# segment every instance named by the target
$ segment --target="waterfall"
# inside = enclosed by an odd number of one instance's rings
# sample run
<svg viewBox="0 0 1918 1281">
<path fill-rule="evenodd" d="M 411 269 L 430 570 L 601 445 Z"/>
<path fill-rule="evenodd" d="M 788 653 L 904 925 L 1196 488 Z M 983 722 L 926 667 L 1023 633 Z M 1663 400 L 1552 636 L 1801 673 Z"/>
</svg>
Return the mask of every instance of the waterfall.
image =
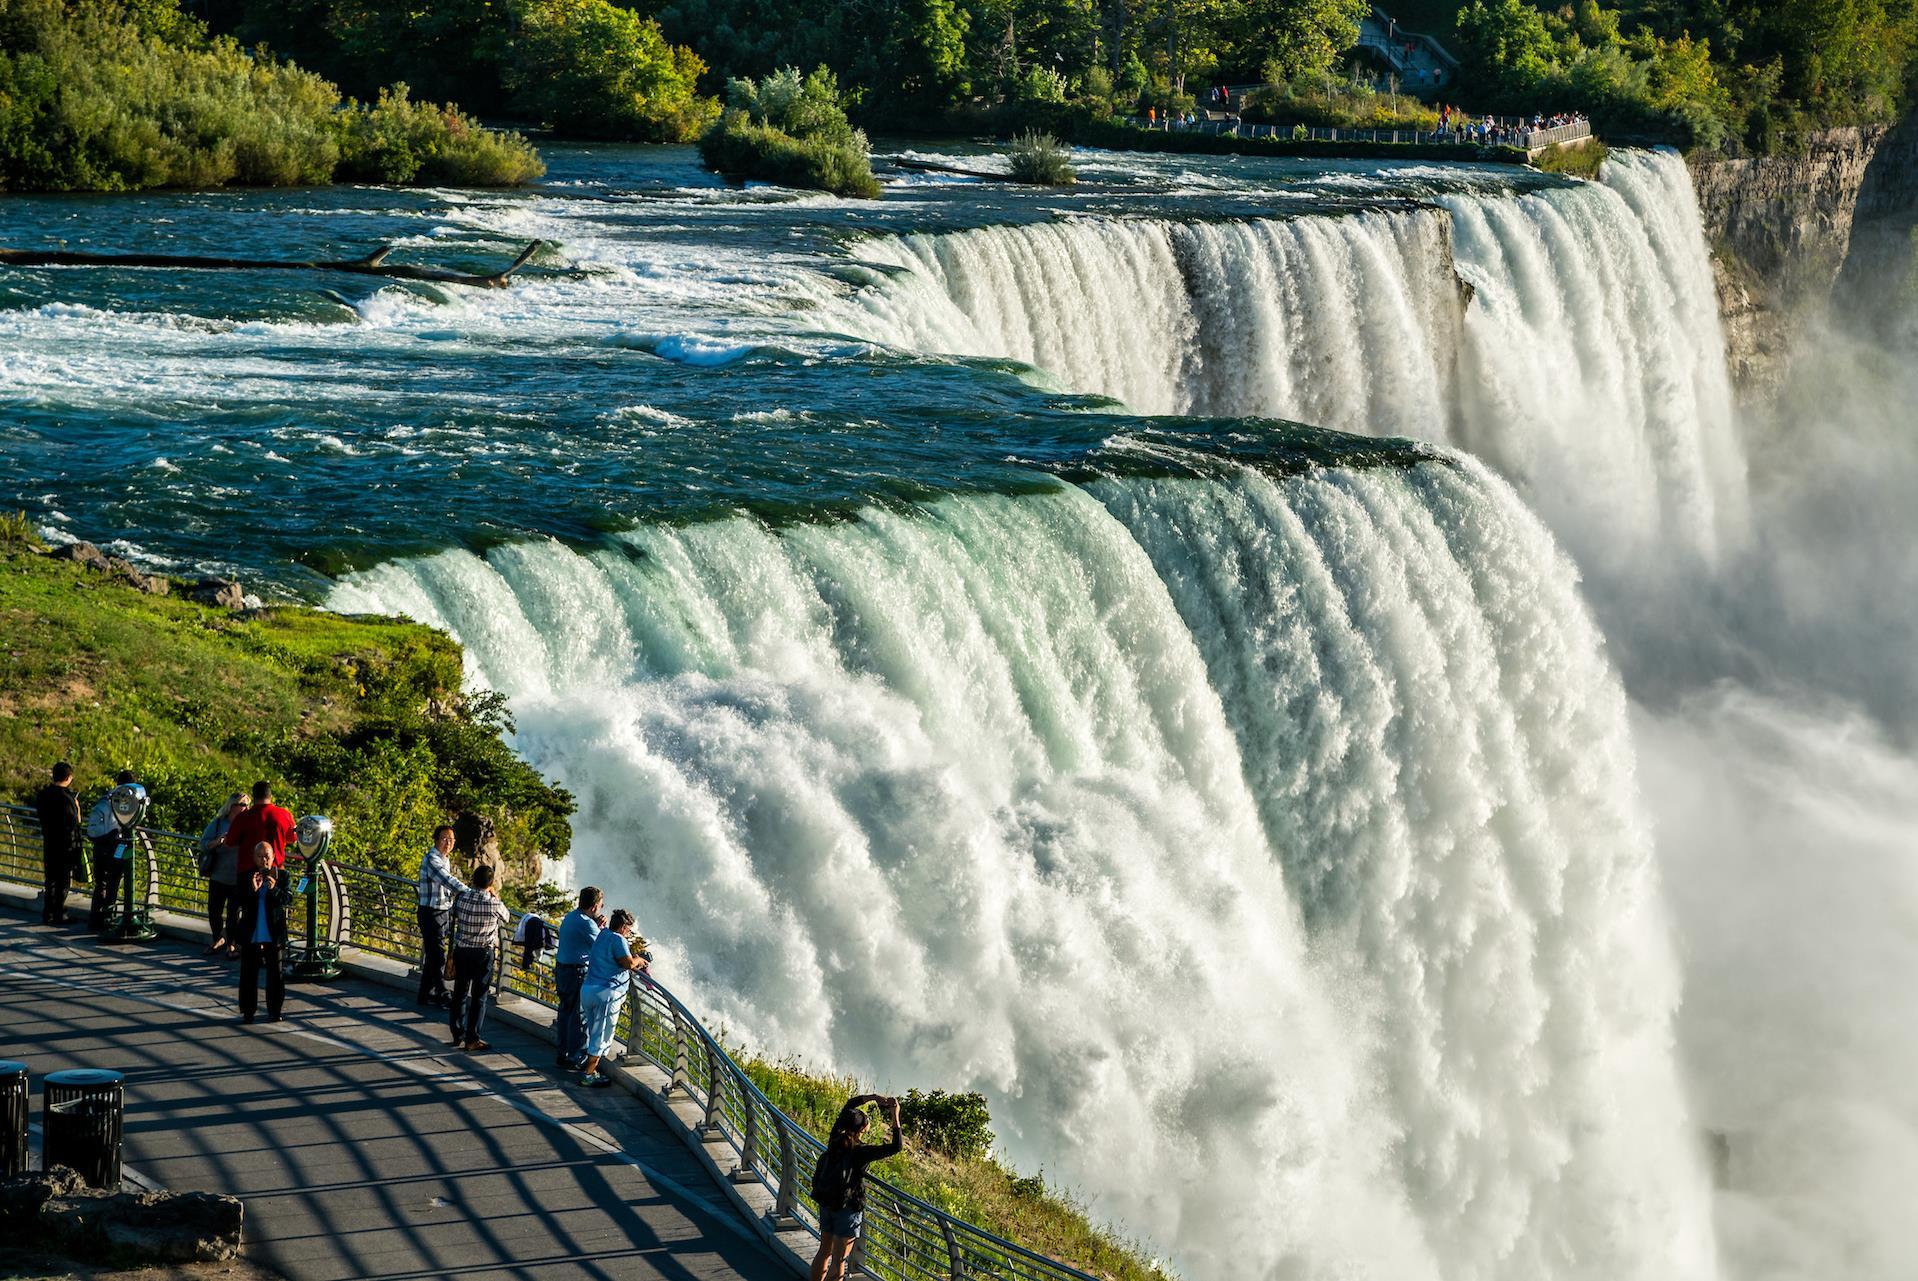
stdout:
<svg viewBox="0 0 1918 1281">
<path fill-rule="evenodd" d="M 1618 153 L 1606 165 L 1604 182 L 1439 197 L 1431 208 L 1219 222 L 1079 217 L 1050 223 L 878 239 L 860 244 L 858 256 L 902 271 L 842 306 L 833 323 L 914 350 L 1020 359 L 1078 391 L 1111 395 L 1139 412 L 1280 417 L 1341 430 L 1457 444 L 1494 464 L 1544 515 L 1588 570 L 1619 577 L 1673 556 L 1710 564 L 1747 536 L 1744 462 L 1733 432 L 1730 388 L 1703 234 L 1683 162 L 1668 153 Z"/>
<path fill-rule="evenodd" d="M 638 528 L 586 553 L 542 541 L 386 563 L 339 585 L 335 607 L 408 613 L 462 638 L 474 678 L 513 697 L 521 751 L 576 791 L 579 875 L 605 885 L 660 945 L 663 975 L 750 1042 L 894 1084 L 985 1090 L 1006 1148 L 1169 1250 L 1190 1277 L 1685 1278 L 1711 1273 L 1710 1212 L 1669 1050 L 1678 987 L 1635 786 L 1623 697 L 1564 556 L 1508 486 L 1464 459 L 1278 476 L 1242 469 L 1214 479 L 1115 477 L 1023 496 L 975 494 L 777 528 L 749 517 Z M 1415 239 L 1436 234 L 1429 214 L 1398 228 Z"/>
</svg>

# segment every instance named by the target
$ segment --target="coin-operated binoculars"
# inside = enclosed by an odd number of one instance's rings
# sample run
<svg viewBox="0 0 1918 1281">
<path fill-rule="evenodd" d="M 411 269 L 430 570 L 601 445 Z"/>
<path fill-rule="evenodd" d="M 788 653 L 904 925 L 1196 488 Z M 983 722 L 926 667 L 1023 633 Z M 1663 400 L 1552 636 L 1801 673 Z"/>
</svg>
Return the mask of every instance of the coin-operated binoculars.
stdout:
<svg viewBox="0 0 1918 1281">
<path fill-rule="evenodd" d="M 316 814 L 300 818 L 295 829 L 295 842 L 299 855 L 304 861 L 302 877 L 295 891 L 306 898 L 306 932 L 303 946 L 289 946 L 287 976 L 295 981 L 309 982 L 330 980 L 339 977 L 339 946 L 336 940 L 322 939 L 319 918 L 319 903 L 323 881 L 328 879 L 327 858 L 332 835 L 331 819 Z"/>
<path fill-rule="evenodd" d="M 141 883 L 136 904 L 136 867 L 138 848 L 137 828 L 149 808 L 150 800 L 145 788 L 136 782 L 117 785 L 109 795 L 109 810 L 119 830 L 112 854 L 118 864 L 121 898 L 119 916 L 102 935 L 102 941 L 117 944 L 149 941 L 156 937 L 146 905 L 145 885 Z"/>
</svg>

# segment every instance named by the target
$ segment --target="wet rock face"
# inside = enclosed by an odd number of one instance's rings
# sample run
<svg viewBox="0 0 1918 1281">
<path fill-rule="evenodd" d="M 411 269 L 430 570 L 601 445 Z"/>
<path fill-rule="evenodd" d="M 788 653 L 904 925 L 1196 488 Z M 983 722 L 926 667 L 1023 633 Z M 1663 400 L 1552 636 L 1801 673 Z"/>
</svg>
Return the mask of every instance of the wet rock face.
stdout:
<svg viewBox="0 0 1918 1281">
<path fill-rule="evenodd" d="M 198 603 L 231 610 L 240 610 L 246 608 L 244 588 L 239 582 L 215 577 L 202 577 L 191 590 L 189 598 Z"/>
<path fill-rule="evenodd" d="M 1908 256 L 1914 206 L 1918 206 L 1918 132 L 1909 121 L 1901 126 L 1836 129 L 1812 135 L 1799 153 L 1738 159 L 1694 158 L 1690 167 L 1706 234 L 1713 251 L 1730 361 L 1742 394 L 1760 399 L 1781 381 L 1794 329 L 1804 320 L 1825 315 L 1838 300 L 1848 307 L 1853 283 L 1881 280 L 1889 269 L 1883 260 L 1902 246 Z"/>
<path fill-rule="evenodd" d="M 202 1192 L 176 1193 L 109 1192 L 86 1187 L 76 1172 L 57 1166 L 52 1170 L 0 1182 L 0 1231 L 10 1240 L 32 1242 L 37 1248 L 54 1249 L 75 1258 L 122 1266 L 226 1261 L 238 1255 L 245 1209 L 238 1198 Z"/>
</svg>

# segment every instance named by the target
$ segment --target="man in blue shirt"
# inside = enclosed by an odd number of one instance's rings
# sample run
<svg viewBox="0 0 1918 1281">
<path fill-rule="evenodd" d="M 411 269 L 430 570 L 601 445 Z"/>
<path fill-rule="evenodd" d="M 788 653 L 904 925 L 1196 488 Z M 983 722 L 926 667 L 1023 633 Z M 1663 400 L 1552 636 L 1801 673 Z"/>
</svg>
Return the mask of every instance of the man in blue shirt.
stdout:
<svg viewBox="0 0 1918 1281">
<path fill-rule="evenodd" d="M 560 925 L 555 970 L 559 1003 L 555 1028 L 558 1048 L 557 1063 L 560 1068 L 577 1072 L 584 1064 L 586 1031 L 580 996 L 593 944 L 606 922 L 602 913 L 603 895 L 597 887 L 588 886 L 580 891 L 577 908 L 566 916 Z"/>
</svg>

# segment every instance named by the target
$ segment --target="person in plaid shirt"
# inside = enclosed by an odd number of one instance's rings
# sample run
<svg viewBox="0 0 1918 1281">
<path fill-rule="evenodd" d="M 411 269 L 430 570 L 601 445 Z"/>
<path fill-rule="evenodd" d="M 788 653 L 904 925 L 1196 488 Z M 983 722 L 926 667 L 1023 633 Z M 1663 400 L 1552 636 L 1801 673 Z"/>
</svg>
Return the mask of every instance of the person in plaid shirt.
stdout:
<svg viewBox="0 0 1918 1281">
<path fill-rule="evenodd" d="M 453 1046 L 469 1052 L 481 1052 L 491 1047 L 479 1037 L 501 924 L 510 920 L 510 913 L 494 889 L 494 868 L 484 863 L 473 870 L 472 885 L 457 896 L 453 904 L 452 937 L 452 963 L 454 983 L 449 1015 Z"/>
<path fill-rule="evenodd" d="M 435 830 L 432 844 L 422 859 L 418 876 L 418 922 L 421 940 L 421 964 L 417 1004 L 445 1007 L 450 1003 L 445 983 L 446 947 L 450 911 L 457 896 L 468 888 L 453 872 L 449 859 L 454 846 L 454 828 L 444 824 Z"/>
</svg>

